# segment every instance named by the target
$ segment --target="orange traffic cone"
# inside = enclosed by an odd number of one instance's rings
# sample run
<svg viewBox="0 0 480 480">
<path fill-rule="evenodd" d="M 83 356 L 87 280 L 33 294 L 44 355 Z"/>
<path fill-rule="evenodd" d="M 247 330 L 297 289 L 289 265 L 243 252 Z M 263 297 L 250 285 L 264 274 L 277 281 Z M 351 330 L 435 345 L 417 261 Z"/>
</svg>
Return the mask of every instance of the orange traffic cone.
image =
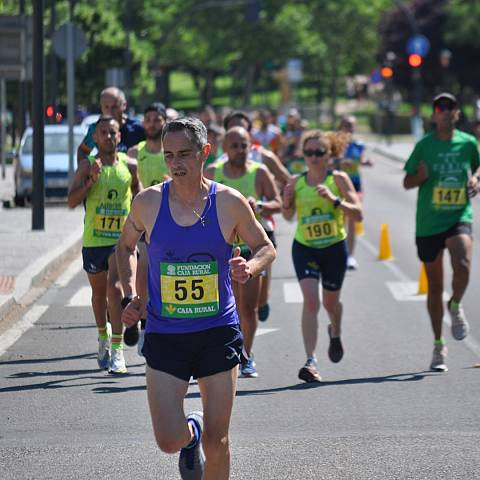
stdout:
<svg viewBox="0 0 480 480">
<path fill-rule="evenodd" d="M 428 281 L 425 269 L 424 263 L 422 263 L 420 269 L 418 286 L 418 290 L 417 294 L 419 295 L 423 295 L 428 293 Z"/>
<path fill-rule="evenodd" d="M 388 231 L 388 224 L 382 224 L 381 227 L 379 247 L 379 251 L 378 260 L 387 261 L 393 260 L 393 256 L 390 243 Z"/>
<path fill-rule="evenodd" d="M 363 222 L 356 222 L 355 225 L 355 235 L 357 236 L 361 236 L 365 235 L 364 227 L 363 226 Z"/>
</svg>

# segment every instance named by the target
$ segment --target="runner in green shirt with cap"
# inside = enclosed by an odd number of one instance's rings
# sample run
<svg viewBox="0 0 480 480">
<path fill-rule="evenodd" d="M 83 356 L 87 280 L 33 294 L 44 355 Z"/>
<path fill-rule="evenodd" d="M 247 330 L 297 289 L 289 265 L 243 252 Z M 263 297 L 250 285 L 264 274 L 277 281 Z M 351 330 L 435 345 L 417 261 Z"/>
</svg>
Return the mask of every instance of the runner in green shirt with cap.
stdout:
<svg viewBox="0 0 480 480">
<path fill-rule="evenodd" d="M 419 259 L 424 263 L 428 281 L 427 308 L 430 316 L 434 337 L 434 348 L 431 369 L 435 371 L 447 371 L 446 359 L 447 349 L 442 333 L 443 309 L 442 299 L 444 286 L 443 275 L 443 252 L 446 247 L 449 251 L 453 271 L 452 294 L 446 306 L 451 318 L 451 329 L 453 337 L 458 340 L 464 339 L 468 333 L 469 326 L 464 314 L 461 302 L 468 284 L 471 264 L 472 246 L 472 209 L 470 199 L 477 193 L 479 186 L 480 165 L 477 143 L 474 137 L 454 128 L 459 116 L 458 102 L 451 93 L 441 93 L 434 98 L 432 119 L 435 125 L 434 131 L 428 134 L 417 143 L 404 168 L 406 173 L 403 184 L 406 189 L 419 188 L 417 201 L 416 220 L 416 242 Z"/>
</svg>

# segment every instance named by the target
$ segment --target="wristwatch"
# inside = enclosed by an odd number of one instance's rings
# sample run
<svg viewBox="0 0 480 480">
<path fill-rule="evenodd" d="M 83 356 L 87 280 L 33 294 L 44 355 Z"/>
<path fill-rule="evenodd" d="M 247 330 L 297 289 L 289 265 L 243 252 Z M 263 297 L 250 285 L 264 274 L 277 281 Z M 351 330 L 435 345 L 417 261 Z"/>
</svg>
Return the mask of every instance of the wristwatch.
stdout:
<svg viewBox="0 0 480 480">
<path fill-rule="evenodd" d="M 259 213 L 262 213 L 264 205 L 263 201 L 257 201 L 256 204 L 256 208 Z"/>
<path fill-rule="evenodd" d="M 122 309 L 125 309 L 133 299 L 134 297 L 134 295 L 130 294 L 126 296 L 121 300 L 121 305 Z"/>
<path fill-rule="evenodd" d="M 342 202 L 342 199 L 339 197 L 337 197 L 333 203 L 333 207 L 336 208 L 340 206 Z"/>
</svg>

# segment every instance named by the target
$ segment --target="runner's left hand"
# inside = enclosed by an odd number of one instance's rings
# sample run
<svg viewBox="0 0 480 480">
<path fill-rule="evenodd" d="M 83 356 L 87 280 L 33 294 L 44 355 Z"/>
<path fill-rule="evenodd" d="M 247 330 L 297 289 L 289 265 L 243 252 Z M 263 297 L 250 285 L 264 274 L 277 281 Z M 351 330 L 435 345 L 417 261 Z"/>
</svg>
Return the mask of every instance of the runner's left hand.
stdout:
<svg viewBox="0 0 480 480">
<path fill-rule="evenodd" d="M 333 194 L 329 188 L 324 185 L 319 184 L 316 188 L 317 191 L 320 196 L 325 199 L 328 200 L 333 203 L 336 199 L 337 197 Z"/>
<path fill-rule="evenodd" d="M 473 175 L 469 180 L 467 185 L 467 189 L 468 195 L 471 198 L 475 196 L 478 192 L 480 188 L 480 182 L 477 176 Z"/>
<path fill-rule="evenodd" d="M 231 279 L 240 283 L 244 284 L 250 279 L 252 275 L 250 267 L 246 259 L 240 256 L 241 249 L 237 246 L 234 250 L 233 257 L 229 260 Z"/>
</svg>

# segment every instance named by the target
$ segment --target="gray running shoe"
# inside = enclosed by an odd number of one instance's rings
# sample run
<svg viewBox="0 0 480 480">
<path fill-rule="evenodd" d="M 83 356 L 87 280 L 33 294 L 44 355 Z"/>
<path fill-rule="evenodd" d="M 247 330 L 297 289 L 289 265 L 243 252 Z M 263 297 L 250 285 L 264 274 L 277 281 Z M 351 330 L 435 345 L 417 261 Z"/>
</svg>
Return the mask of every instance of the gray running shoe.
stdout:
<svg viewBox="0 0 480 480">
<path fill-rule="evenodd" d="M 111 357 L 111 326 L 109 322 L 107 322 L 107 334 L 108 338 L 105 340 L 98 339 L 98 351 L 97 362 L 100 369 L 104 370 L 108 370 L 110 365 Z"/>
<path fill-rule="evenodd" d="M 182 448 L 180 452 L 179 463 L 179 467 L 180 475 L 183 480 L 202 480 L 204 471 L 205 456 L 201 444 L 201 437 L 203 429 L 203 411 L 191 412 L 187 417 L 187 420 L 193 420 L 200 432 L 200 438 L 197 444 L 193 447 L 188 448 L 186 447 Z"/>
<path fill-rule="evenodd" d="M 142 351 L 144 343 L 145 334 L 145 330 L 141 329 L 139 335 L 139 339 L 137 345 L 137 354 L 142 357 L 144 356 Z"/>
<path fill-rule="evenodd" d="M 430 368 L 432 371 L 443 372 L 447 372 L 448 368 L 446 364 L 446 359 L 448 350 L 446 345 L 435 345 L 434 347 L 432 360 Z"/>
<path fill-rule="evenodd" d="M 464 311 L 462 306 L 460 304 L 458 311 L 454 311 L 450 308 L 451 300 L 447 303 L 447 308 L 450 315 L 451 321 L 451 332 L 453 337 L 457 340 L 463 340 L 467 335 L 469 331 L 469 325 L 465 317 Z"/>
</svg>

